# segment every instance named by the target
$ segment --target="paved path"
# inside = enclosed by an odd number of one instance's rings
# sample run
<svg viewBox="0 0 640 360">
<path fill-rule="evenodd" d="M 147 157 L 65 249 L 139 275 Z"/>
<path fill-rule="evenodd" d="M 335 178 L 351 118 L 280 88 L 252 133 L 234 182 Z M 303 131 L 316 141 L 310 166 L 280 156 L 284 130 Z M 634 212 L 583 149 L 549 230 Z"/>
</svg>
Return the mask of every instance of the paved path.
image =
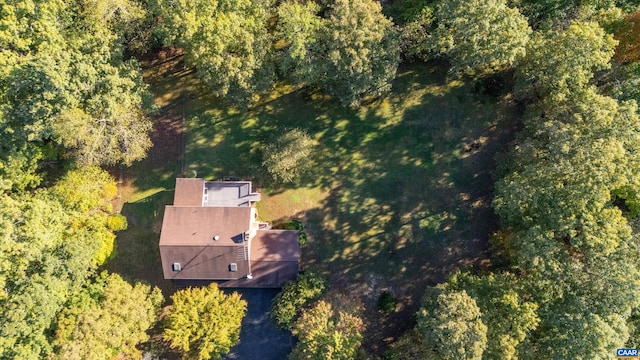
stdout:
<svg viewBox="0 0 640 360">
<path fill-rule="evenodd" d="M 233 348 L 230 353 L 225 356 L 224 359 L 253 360 L 281 360 L 286 359 L 292 348 L 294 339 L 290 332 L 280 330 L 273 326 L 268 313 L 271 300 L 279 291 L 279 289 L 224 289 L 225 292 L 238 291 L 248 303 L 247 314 L 243 320 L 240 338 L 240 343 Z"/>
</svg>

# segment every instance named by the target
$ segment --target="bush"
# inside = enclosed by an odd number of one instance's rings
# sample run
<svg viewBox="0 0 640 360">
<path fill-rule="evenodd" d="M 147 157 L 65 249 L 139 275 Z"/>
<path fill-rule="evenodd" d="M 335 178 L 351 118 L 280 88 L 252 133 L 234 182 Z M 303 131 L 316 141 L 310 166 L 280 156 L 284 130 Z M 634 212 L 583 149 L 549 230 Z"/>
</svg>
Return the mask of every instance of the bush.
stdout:
<svg viewBox="0 0 640 360">
<path fill-rule="evenodd" d="M 377 303 L 377 307 L 378 311 L 386 315 L 387 315 L 395 311 L 396 307 L 398 301 L 396 297 L 387 291 L 383 291 L 378 298 Z"/>
<path fill-rule="evenodd" d="M 278 327 L 285 329 L 291 329 L 298 315 L 302 308 L 319 298 L 324 292 L 326 288 L 326 284 L 324 279 L 315 273 L 307 273 L 299 275 L 296 281 L 288 283 L 276 297 L 272 300 L 270 313 L 272 319 Z"/>
<path fill-rule="evenodd" d="M 276 138 L 275 142 L 267 144 L 264 148 L 262 165 L 275 181 L 284 183 L 291 182 L 298 178 L 310 165 L 310 158 L 312 151 L 313 141 L 307 133 L 299 129 L 293 129 Z"/>
<path fill-rule="evenodd" d="M 290 230 L 296 230 L 300 231 L 299 237 L 299 241 L 300 245 L 304 245 L 305 244 L 307 239 L 307 235 L 304 229 L 304 227 L 301 221 L 297 219 L 292 219 L 285 225 L 285 229 Z"/>
<path fill-rule="evenodd" d="M 128 224 L 127 219 L 126 217 L 120 214 L 112 214 L 114 215 L 110 215 L 107 219 L 107 226 L 110 230 L 115 231 L 120 231 L 125 230 L 128 228 Z"/>
</svg>

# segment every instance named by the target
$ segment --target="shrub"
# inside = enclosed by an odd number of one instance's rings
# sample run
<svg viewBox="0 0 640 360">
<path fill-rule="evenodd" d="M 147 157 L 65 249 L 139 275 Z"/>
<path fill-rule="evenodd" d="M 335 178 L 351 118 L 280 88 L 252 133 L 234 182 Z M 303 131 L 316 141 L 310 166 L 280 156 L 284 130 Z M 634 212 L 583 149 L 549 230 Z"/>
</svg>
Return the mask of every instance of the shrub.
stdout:
<svg viewBox="0 0 640 360">
<path fill-rule="evenodd" d="M 396 306 L 398 301 L 396 297 L 392 294 L 384 290 L 379 296 L 377 302 L 377 307 L 378 311 L 386 315 L 387 315 L 395 311 Z"/>
<path fill-rule="evenodd" d="M 110 230 L 115 231 L 120 231 L 125 230 L 128 228 L 128 224 L 127 219 L 126 217 L 120 214 L 111 214 L 107 219 L 107 226 Z"/>
<path fill-rule="evenodd" d="M 285 229 L 290 230 L 296 230 L 300 231 L 299 237 L 299 241 L 300 245 L 304 245 L 305 244 L 307 239 L 307 235 L 304 229 L 304 227 L 301 221 L 297 219 L 292 219 L 285 225 Z"/>
<path fill-rule="evenodd" d="M 307 273 L 299 275 L 296 281 L 288 283 L 276 297 L 272 300 L 271 307 L 271 317 L 278 327 L 285 329 L 291 329 L 298 315 L 302 308 L 319 298 L 324 292 L 326 288 L 326 284 L 324 279 L 315 273 Z"/>
<path fill-rule="evenodd" d="M 294 129 L 286 132 L 272 143 L 267 144 L 264 148 L 262 165 L 275 181 L 284 183 L 291 182 L 298 178 L 310 165 L 310 158 L 312 151 L 313 141 L 307 133 L 299 129 Z"/>
</svg>

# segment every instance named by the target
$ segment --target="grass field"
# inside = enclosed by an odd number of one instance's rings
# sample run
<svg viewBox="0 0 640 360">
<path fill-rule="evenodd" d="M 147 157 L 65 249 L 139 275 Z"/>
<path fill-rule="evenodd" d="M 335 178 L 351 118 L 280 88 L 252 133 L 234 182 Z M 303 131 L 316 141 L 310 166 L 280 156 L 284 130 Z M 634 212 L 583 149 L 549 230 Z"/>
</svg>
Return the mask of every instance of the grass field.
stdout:
<svg viewBox="0 0 640 360">
<path fill-rule="evenodd" d="M 161 287 L 167 295 L 173 290 L 170 284 L 161 279 L 157 242 L 163 205 L 171 201 L 174 178 L 181 174 L 192 174 L 209 179 L 230 176 L 253 179 L 263 194 L 258 210 L 263 220 L 281 223 L 293 217 L 302 219 L 310 239 L 302 249 L 303 267 L 318 269 L 328 276 L 335 292 L 342 292 L 365 305 L 368 329 L 366 349 L 374 353 L 382 351 L 385 343 L 413 325 L 412 318 L 425 287 L 439 282 L 453 269 L 487 262 L 487 237 L 496 227 L 496 220 L 490 207 L 493 184 L 494 155 L 505 148 L 516 126 L 514 107 L 506 96 L 495 97 L 478 92 L 473 85 L 445 78 L 446 69 L 436 64 L 415 64 L 401 69 L 390 96 L 358 109 L 344 109 L 322 96 L 283 86 L 266 99 L 247 111 L 240 111 L 206 95 L 191 72 L 182 67 L 179 56 L 168 54 L 164 62 L 157 61 L 149 65 L 147 77 L 160 108 L 154 138 L 154 148 L 147 160 L 124 171 L 123 196 L 127 202 L 122 211 L 132 220 L 130 229 L 118 235 L 117 253 L 108 265 L 109 269 L 136 278 L 142 278 Z M 261 148 L 291 127 L 303 129 L 315 139 L 316 145 L 310 170 L 295 184 L 274 184 L 264 174 L 261 164 Z M 376 313 L 374 305 L 378 295 L 386 289 L 400 299 L 396 313 L 384 317 Z"/>
</svg>

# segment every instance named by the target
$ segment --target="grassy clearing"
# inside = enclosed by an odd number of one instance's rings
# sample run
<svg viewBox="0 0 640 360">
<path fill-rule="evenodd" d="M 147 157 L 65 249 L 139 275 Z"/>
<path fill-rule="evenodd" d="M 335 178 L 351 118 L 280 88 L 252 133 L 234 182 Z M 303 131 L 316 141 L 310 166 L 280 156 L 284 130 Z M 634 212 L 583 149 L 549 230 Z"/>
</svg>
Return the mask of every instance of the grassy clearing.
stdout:
<svg viewBox="0 0 640 360">
<path fill-rule="evenodd" d="M 162 205 L 169 202 L 175 176 L 184 172 L 207 178 L 230 176 L 253 179 L 264 195 L 258 209 L 263 220 L 279 223 L 296 216 L 304 221 L 310 239 L 303 249 L 303 266 L 316 268 L 327 275 L 334 286 L 363 301 L 367 307 L 367 348 L 379 352 L 383 341 L 412 326 L 411 319 L 425 286 L 439 282 L 453 269 L 487 260 L 487 237 L 495 227 L 495 218 L 490 207 L 493 183 L 494 155 L 511 138 L 514 126 L 513 108 L 507 100 L 477 93 L 472 85 L 442 78 L 446 70 L 436 65 L 417 64 L 400 71 L 391 95 L 377 102 L 354 110 L 340 108 L 331 100 L 288 87 L 281 86 L 268 98 L 247 111 L 240 111 L 222 104 L 198 86 L 193 74 L 176 65 L 178 60 L 171 60 L 167 64 L 152 66 L 149 78 L 158 104 L 164 107 L 159 119 L 174 119 L 159 132 L 172 132 L 185 116 L 185 159 L 172 149 L 154 154 L 158 147 L 182 146 L 181 132 L 168 137 L 174 142 L 156 142 L 150 158 L 127 171 L 130 198 L 139 202 L 125 206 L 124 214 L 143 219 L 118 237 L 119 246 L 132 242 L 153 243 Z M 271 183 L 261 167 L 261 148 L 289 128 L 304 129 L 317 143 L 311 169 L 296 184 L 280 185 Z M 119 250 L 114 260 L 120 269 L 149 276 L 128 263 L 142 255 L 157 257 L 157 245 L 126 252 Z M 384 318 L 376 312 L 375 301 L 383 290 L 399 298 L 398 312 Z M 158 258 L 143 265 L 160 268 Z M 134 207 L 146 201 L 150 209 Z M 163 283 L 155 276 L 148 280 Z"/>
</svg>

